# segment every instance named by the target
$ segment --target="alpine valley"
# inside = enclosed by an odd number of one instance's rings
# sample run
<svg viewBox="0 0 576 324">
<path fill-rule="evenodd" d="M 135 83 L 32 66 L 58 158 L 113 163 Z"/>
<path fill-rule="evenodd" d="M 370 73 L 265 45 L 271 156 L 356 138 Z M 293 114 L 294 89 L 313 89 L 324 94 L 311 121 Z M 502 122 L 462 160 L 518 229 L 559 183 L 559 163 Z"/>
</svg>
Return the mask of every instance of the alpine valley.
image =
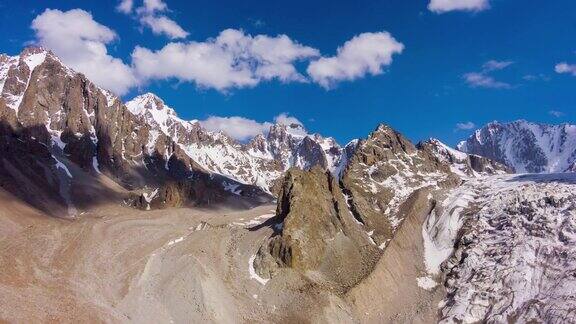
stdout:
<svg viewBox="0 0 576 324">
<path fill-rule="evenodd" d="M 293 323 L 576 323 L 576 164 L 576 125 L 542 125 L 525 121 L 487 124 L 453 149 L 436 138 L 414 144 L 390 126 L 379 124 L 365 137 L 341 146 L 333 138 L 309 133 L 300 123 L 278 123 L 244 143 L 223 133 L 206 130 L 198 120 L 184 121 L 160 97 L 148 92 L 126 102 L 62 63 L 51 51 L 29 46 L 19 56 L 0 56 L 0 321 L 14 322 L 259 323 L 280 322 Z"/>
</svg>

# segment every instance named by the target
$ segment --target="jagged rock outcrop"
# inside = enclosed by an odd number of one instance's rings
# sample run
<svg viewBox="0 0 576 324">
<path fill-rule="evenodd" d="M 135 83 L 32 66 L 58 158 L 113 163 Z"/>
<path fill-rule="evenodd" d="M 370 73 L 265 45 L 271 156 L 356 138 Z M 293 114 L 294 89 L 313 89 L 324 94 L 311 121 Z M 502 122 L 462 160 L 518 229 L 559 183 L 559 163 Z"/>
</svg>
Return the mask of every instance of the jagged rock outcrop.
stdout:
<svg viewBox="0 0 576 324">
<path fill-rule="evenodd" d="M 451 148 L 447 145 L 436 139 L 430 139 L 426 141 L 418 143 L 417 147 L 421 150 L 423 150 L 434 156 L 440 161 L 449 165 L 452 172 L 463 177 L 475 177 L 479 176 L 501 174 L 514 172 L 511 168 L 497 162 L 484 157 L 472 154 L 467 154 Z"/>
<path fill-rule="evenodd" d="M 329 172 L 317 167 L 308 172 L 297 169 L 290 169 L 287 173 L 278 198 L 277 212 L 279 224 L 275 226 L 279 231 L 269 242 L 261 247 L 256 265 L 260 272 L 267 276 L 274 272 L 276 267 L 288 267 L 301 272 L 314 271 L 321 274 L 321 280 L 342 289 L 351 287 L 369 272 L 379 252 L 372 242 L 369 236 L 350 212 L 337 180 Z"/>
<path fill-rule="evenodd" d="M 403 220 L 398 215 L 398 207 L 417 189 L 430 186 L 452 186 L 460 181 L 451 171 L 448 164 L 438 160 L 427 151 L 419 149 L 399 133 L 388 126 L 380 125 L 368 138 L 359 141 L 343 172 L 341 181 L 352 211 L 365 226 L 367 231 L 373 231 L 372 237 L 378 246 L 383 249 Z"/>
<path fill-rule="evenodd" d="M 554 125 L 532 123 L 522 120 L 509 123 L 493 122 L 476 131 L 466 140 L 459 143 L 458 147 L 459 151 L 486 157 L 506 165 L 519 173 L 545 173 L 572 171 L 576 169 L 576 126 L 568 124 Z"/>
</svg>

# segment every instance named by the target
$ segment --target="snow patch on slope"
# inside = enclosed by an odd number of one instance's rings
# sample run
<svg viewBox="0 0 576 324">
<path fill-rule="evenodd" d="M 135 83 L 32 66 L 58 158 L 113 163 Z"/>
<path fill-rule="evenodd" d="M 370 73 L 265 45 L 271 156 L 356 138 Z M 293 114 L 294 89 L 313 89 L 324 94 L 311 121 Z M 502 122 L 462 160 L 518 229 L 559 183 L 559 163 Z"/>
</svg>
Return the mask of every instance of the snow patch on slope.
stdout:
<svg viewBox="0 0 576 324">
<path fill-rule="evenodd" d="M 256 272 L 254 267 L 254 263 L 256 256 L 257 255 L 254 255 L 250 257 L 248 263 L 249 270 L 249 274 L 250 278 L 255 280 L 261 284 L 264 285 L 270 280 L 268 279 L 266 279 L 259 276 Z"/>
</svg>

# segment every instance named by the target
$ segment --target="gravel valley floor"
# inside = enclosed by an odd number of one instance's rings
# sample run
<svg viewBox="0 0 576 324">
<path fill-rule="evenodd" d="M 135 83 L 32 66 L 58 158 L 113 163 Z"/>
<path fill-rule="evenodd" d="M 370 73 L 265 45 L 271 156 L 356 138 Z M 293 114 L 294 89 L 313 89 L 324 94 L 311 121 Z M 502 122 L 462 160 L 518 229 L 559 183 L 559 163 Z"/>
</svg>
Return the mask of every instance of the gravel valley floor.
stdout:
<svg viewBox="0 0 576 324">
<path fill-rule="evenodd" d="M 370 275 L 344 295 L 333 294 L 314 283 L 315 274 L 298 275 L 287 269 L 268 280 L 259 276 L 252 267 L 254 256 L 261 245 L 273 232 L 275 205 L 267 205 L 244 211 L 224 209 L 195 209 L 183 208 L 143 212 L 111 203 L 99 206 L 72 220 L 47 217 L 0 190 L 0 319 L 9 322 L 29 323 L 34 322 L 180 323 L 189 322 L 361 322 L 372 323 L 454 321 L 528 322 L 532 320 L 559 323 L 575 321 L 576 303 L 572 293 L 576 282 L 576 226 L 576 175 L 509 175 L 469 180 L 455 190 L 433 197 L 423 191 L 412 215 L 407 218 Z M 431 199 L 439 201 L 431 214 L 422 214 Z"/>
</svg>

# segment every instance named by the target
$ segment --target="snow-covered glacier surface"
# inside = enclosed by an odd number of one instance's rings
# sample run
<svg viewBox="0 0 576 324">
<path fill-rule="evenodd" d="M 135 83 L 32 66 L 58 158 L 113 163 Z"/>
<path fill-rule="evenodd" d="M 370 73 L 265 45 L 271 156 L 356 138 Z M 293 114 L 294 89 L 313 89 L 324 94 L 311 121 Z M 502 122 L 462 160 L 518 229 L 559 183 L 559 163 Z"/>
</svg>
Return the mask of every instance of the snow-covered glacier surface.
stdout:
<svg viewBox="0 0 576 324">
<path fill-rule="evenodd" d="M 516 323 L 538 322 L 551 323 L 576 323 L 576 174 L 501 175 L 469 181 L 439 204 L 443 209 L 430 215 L 423 230 L 425 246 L 425 261 L 429 268 L 430 276 L 434 276 L 435 266 L 441 263 L 448 295 L 440 305 L 441 323 L 465 322 Z"/>
</svg>

